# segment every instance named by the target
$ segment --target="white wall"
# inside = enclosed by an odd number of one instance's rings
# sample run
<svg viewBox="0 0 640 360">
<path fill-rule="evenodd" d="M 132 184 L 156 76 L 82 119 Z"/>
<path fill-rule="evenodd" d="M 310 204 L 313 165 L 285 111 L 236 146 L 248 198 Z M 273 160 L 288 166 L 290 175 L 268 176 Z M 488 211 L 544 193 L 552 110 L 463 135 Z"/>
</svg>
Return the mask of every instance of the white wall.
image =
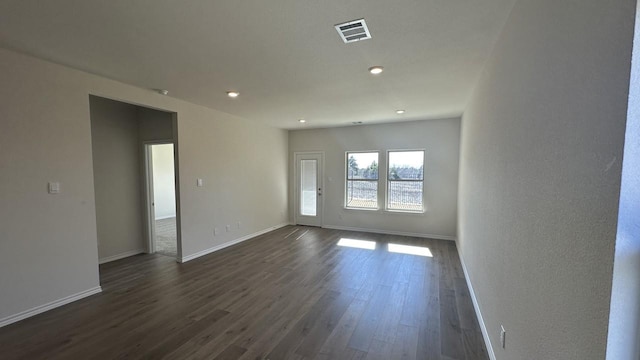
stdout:
<svg viewBox="0 0 640 360">
<path fill-rule="evenodd" d="M 162 144 L 152 146 L 153 188 L 154 202 L 155 219 L 162 219 L 176 217 L 175 186 L 174 159 L 174 153 L 173 144 Z"/>
<path fill-rule="evenodd" d="M 453 239 L 456 234 L 457 190 L 460 129 L 460 119 L 435 120 L 321 129 L 299 130 L 289 132 L 289 165 L 293 166 L 293 152 L 324 151 L 325 155 L 324 192 L 324 225 L 408 233 Z M 422 214 L 414 214 L 380 211 L 344 209 L 345 178 L 345 151 L 358 151 L 379 150 L 380 170 L 379 178 L 385 177 L 386 151 L 398 149 L 425 149 L 424 179 L 426 212 Z M 290 198 L 290 213 L 292 222 L 294 211 L 294 196 L 291 188 Z M 295 176 L 291 166 L 290 181 Z M 384 199 L 379 199 L 381 207 Z M 384 186 L 384 182 L 380 181 L 380 186 Z"/>
<path fill-rule="evenodd" d="M 142 185 L 139 137 L 137 115 L 137 107 L 129 104 L 92 96 L 90 100 L 90 114 L 96 212 L 98 247 L 98 254 L 101 261 L 121 255 L 144 250 L 142 208 L 142 200 L 141 196 Z"/>
<path fill-rule="evenodd" d="M 262 126 L 227 114 L 158 94 L 150 90 L 138 88 L 5 50 L 0 50 L 0 125 L 0 289 L 0 324 L 11 320 L 15 314 L 99 286 L 97 239 L 89 103 L 90 94 L 177 113 L 178 152 L 181 204 L 183 257 L 287 222 L 287 135 L 285 131 Z M 237 220 L 242 222 L 240 229 L 233 225 L 230 232 L 213 237 L 213 226 L 222 226 Z M 47 195 L 47 181 L 61 181 L 62 193 L 58 195 Z M 196 188 L 196 177 L 204 177 L 206 186 Z M 256 176 L 246 176 L 248 168 Z"/>
<path fill-rule="evenodd" d="M 607 352 L 607 360 L 640 360 L 640 45 L 638 37 L 640 33 L 640 14 L 636 12 L 635 34 L 626 130 L 617 234 L 615 254 Z"/>
<path fill-rule="evenodd" d="M 635 0 L 609 2 L 594 0 L 573 1 L 541 0 L 519 0 L 515 6 L 478 84 L 463 117 L 462 125 L 458 247 L 464 260 L 497 359 L 601 359 L 605 357 L 623 142 L 624 138 Z M 499 347 L 499 330 L 502 323 L 507 331 L 506 350 Z"/>
</svg>

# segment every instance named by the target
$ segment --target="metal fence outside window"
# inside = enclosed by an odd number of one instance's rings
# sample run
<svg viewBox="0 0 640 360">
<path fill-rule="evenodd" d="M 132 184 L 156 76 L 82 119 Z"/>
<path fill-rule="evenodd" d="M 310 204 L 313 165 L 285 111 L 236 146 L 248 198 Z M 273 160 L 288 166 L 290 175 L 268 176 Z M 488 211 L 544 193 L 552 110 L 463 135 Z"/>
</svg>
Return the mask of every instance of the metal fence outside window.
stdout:
<svg viewBox="0 0 640 360">
<path fill-rule="evenodd" d="M 388 183 L 389 186 L 388 191 L 388 208 L 394 210 L 423 211 L 423 181 L 419 180 L 404 180 L 400 181 L 396 180 L 389 180 Z"/>
<path fill-rule="evenodd" d="M 347 180 L 347 207 L 370 208 L 378 208 L 377 201 L 378 180 Z"/>
<path fill-rule="evenodd" d="M 423 211 L 423 181 L 409 181 L 405 180 L 401 181 L 393 180 L 389 180 L 388 199 L 388 208 L 394 210 Z M 348 180 L 347 185 L 347 207 L 370 208 L 377 208 L 378 204 L 377 200 L 378 182 L 365 180 Z"/>
</svg>

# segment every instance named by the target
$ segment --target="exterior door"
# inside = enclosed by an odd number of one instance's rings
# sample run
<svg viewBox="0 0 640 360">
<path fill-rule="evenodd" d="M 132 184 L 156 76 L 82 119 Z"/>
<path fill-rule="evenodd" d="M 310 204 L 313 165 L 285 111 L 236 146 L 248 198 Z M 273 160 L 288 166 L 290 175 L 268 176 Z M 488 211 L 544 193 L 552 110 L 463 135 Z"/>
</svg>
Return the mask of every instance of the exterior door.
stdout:
<svg viewBox="0 0 640 360">
<path fill-rule="evenodd" d="M 301 225 L 318 226 L 322 226 L 323 203 L 322 199 L 323 187 L 322 183 L 323 153 L 299 153 L 295 154 L 296 182 L 296 223 Z"/>
</svg>

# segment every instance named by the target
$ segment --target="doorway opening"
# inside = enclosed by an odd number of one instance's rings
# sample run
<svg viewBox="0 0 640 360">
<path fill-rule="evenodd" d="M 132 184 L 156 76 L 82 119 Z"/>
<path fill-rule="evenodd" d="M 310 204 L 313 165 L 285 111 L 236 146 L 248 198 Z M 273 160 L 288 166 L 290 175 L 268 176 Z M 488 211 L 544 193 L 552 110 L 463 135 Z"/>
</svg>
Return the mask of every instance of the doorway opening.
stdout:
<svg viewBox="0 0 640 360">
<path fill-rule="evenodd" d="M 177 232 L 176 209 L 175 155 L 173 142 L 156 144 L 145 144 L 147 191 L 148 220 L 149 236 L 149 246 L 150 252 L 173 257 L 177 257 Z"/>
<path fill-rule="evenodd" d="M 177 114 L 91 95 L 89 96 L 97 235 L 99 264 L 104 264 L 144 253 L 156 253 L 155 239 L 159 239 L 158 253 L 170 256 L 179 261 L 181 254 L 180 226 L 179 167 L 178 158 L 179 144 L 177 138 Z M 152 214 L 149 207 L 149 194 L 155 194 L 147 179 L 151 157 L 156 159 L 156 181 L 158 201 L 150 200 L 158 205 Z M 158 151 L 152 150 L 147 151 L 150 145 L 158 145 Z M 152 231 L 159 235 L 154 238 Z M 156 227 L 156 215 L 159 222 Z"/>
</svg>

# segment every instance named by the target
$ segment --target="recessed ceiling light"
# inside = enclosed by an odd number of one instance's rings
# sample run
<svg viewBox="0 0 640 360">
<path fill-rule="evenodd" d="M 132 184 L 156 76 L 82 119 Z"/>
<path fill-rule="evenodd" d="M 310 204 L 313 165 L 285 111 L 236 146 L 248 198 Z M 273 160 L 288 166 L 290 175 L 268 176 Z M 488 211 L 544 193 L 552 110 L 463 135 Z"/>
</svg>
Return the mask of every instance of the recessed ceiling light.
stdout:
<svg viewBox="0 0 640 360">
<path fill-rule="evenodd" d="M 378 74 L 382 73 L 384 68 L 381 66 L 373 66 L 368 69 L 370 73 L 374 75 L 378 75 Z"/>
<path fill-rule="evenodd" d="M 240 93 L 236 91 L 227 91 L 227 95 L 232 98 L 234 98 L 238 97 Z"/>
<path fill-rule="evenodd" d="M 298 121 L 301 123 L 306 123 L 306 120 L 304 119 L 299 119 Z"/>
<path fill-rule="evenodd" d="M 400 114 L 404 114 L 405 112 L 405 110 L 400 109 L 395 111 L 397 112 L 395 113 Z"/>
<path fill-rule="evenodd" d="M 164 89 L 159 89 L 157 90 L 159 94 L 166 95 L 168 95 L 169 91 Z"/>
</svg>

